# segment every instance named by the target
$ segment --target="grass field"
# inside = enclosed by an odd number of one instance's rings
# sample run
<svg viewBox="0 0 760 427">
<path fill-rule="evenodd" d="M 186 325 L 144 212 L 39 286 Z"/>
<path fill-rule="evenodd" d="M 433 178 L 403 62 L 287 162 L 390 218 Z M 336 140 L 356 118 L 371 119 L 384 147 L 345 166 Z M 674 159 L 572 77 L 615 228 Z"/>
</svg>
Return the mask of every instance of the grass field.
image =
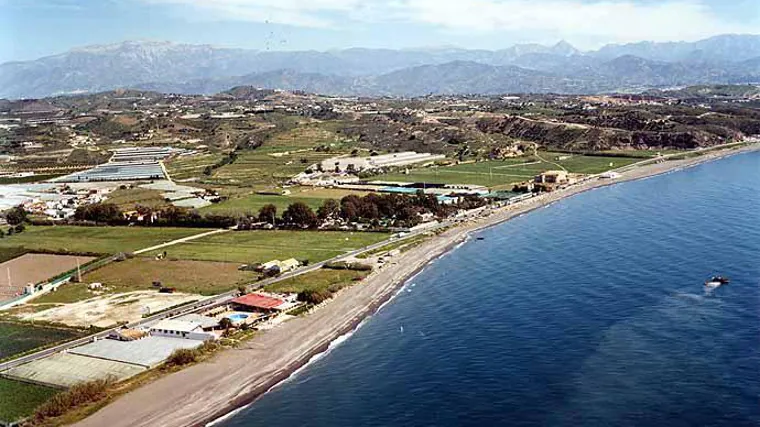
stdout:
<svg viewBox="0 0 760 427">
<path fill-rule="evenodd" d="M 321 269 L 281 281 L 265 287 L 264 291 L 279 293 L 297 293 L 306 290 L 327 290 L 334 292 L 345 286 L 355 283 L 357 279 L 362 279 L 367 276 L 370 272 L 345 270 Z"/>
<path fill-rule="evenodd" d="M 316 211 L 323 203 L 325 199 L 331 198 L 338 200 L 350 194 L 356 194 L 360 196 L 366 195 L 366 193 L 335 189 L 312 188 L 304 188 L 300 189 L 291 189 L 292 194 L 286 196 L 272 195 L 252 194 L 239 197 L 234 197 L 221 203 L 212 205 L 202 209 L 200 212 L 230 215 L 258 214 L 259 209 L 265 205 L 272 204 L 277 207 L 278 213 L 282 213 L 289 205 L 296 202 L 300 202 L 304 203 Z"/>
<path fill-rule="evenodd" d="M 11 422 L 33 415 L 37 407 L 59 392 L 59 390 L 47 387 L 36 385 L 0 378 L 0 421 Z"/>
<path fill-rule="evenodd" d="M 156 260 L 141 258 L 135 258 L 120 262 L 113 263 L 84 276 L 84 283 L 71 283 L 61 287 L 58 291 L 43 296 L 34 300 L 34 303 L 71 303 L 96 296 L 86 288 L 88 283 L 102 282 L 110 294 L 149 290 L 156 290 L 151 284 L 155 281 L 160 281 L 163 286 L 176 288 L 179 292 L 206 295 L 213 295 L 234 289 L 239 285 L 251 283 L 257 279 L 257 275 L 252 272 L 238 271 L 239 263 L 223 263 L 219 262 Z"/>
<path fill-rule="evenodd" d="M 23 233 L 0 239 L 0 251 L 10 248 L 21 247 L 31 250 L 43 250 L 61 252 L 110 254 L 121 252 L 129 252 L 200 233 L 206 230 L 200 229 L 176 228 L 106 227 L 49 226 L 51 227 L 30 227 Z"/>
<path fill-rule="evenodd" d="M 36 326 L 29 324 L 12 322 L 0 321 L 0 360 L 9 358 L 29 351 L 37 348 L 47 346 L 59 342 L 67 341 L 85 335 L 82 332 L 71 329 L 64 329 Z"/>
<path fill-rule="evenodd" d="M 640 160 L 635 158 L 625 158 L 573 155 L 563 161 L 555 160 L 558 156 L 568 156 L 560 153 L 539 153 L 548 163 L 532 156 L 498 161 L 492 161 L 463 164 L 453 166 L 415 169 L 410 170 L 409 174 L 398 173 L 381 175 L 371 178 L 376 180 L 414 182 L 441 183 L 480 185 L 488 187 L 505 188 L 519 182 L 527 181 L 543 171 L 558 169 L 560 165 L 572 173 L 585 174 L 594 174 L 621 167 L 634 163 Z"/>
<path fill-rule="evenodd" d="M 243 263 L 248 264 L 261 263 L 276 259 L 295 258 L 299 260 L 308 260 L 312 263 L 322 261 L 365 246 L 387 239 L 389 235 L 385 233 L 325 232 L 311 231 L 296 231 L 278 230 L 276 231 L 243 231 L 218 234 L 167 248 L 168 257 L 172 259 L 201 260 Z"/>
<path fill-rule="evenodd" d="M 0 247 L 0 263 L 8 261 L 23 255 L 28 252 L 28 249 L 21 247 L 8 246 L 10 247 Z"/>
</svg>

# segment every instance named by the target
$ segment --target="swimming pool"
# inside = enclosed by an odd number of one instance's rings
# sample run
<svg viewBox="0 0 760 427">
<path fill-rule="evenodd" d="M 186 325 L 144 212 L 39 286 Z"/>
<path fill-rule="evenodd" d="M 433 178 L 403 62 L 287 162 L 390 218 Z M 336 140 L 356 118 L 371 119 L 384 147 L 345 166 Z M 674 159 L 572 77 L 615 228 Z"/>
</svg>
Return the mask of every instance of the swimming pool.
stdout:
<svg viewBox="0 0 760 427">
<path fill-rule="evenodd" d="M 243 321 L 249 317 L 250 316 L 246 314 L 237 313 L 227 316 L 227 318 L 234 322 L 239 322 Z"/>
</svg>

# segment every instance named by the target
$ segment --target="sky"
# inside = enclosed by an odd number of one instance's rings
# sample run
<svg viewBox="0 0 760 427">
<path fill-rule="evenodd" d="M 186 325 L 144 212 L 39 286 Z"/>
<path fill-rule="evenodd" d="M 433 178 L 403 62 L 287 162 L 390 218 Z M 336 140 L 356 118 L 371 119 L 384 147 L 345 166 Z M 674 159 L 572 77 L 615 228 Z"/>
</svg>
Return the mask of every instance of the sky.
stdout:
<svg viewBox="0 0 760 427">
<path fill-rule="evenodd" d="M 0 0 L 0 62 L 31 59 L 63 52 L 75 47 L 133 40 L 165 41 L 267 50 L 327 50 L 357 47 L 404 49 L 409 48 L 456 47 L 466 48 L 500 49 L 519 43 L 533 42 L 551 45 L 563 39 L 582 49 L 595 49 L 605 44 L 644 41 L 691 41 L 726 33 L 760 33 L 760 0 L 78 0 Z"/>
</svg>

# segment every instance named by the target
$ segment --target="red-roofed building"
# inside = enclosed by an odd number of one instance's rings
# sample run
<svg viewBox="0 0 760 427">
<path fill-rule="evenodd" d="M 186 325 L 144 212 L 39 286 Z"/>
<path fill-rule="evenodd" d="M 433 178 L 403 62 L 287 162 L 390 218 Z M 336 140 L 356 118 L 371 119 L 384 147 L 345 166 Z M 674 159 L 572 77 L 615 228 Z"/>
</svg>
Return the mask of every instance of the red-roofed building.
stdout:
<svg viewBox="0 0 760 427">
<path fill-rule="evenodd" d="M 244 295 L 235 299 L 230 302 L 235 309 L 248 311 L 253 309 L 254 310 L 269 312 L 280 311 L 279 307 L 287 305 L 285 301 L 280 299 L 260 294 L 254 294 L 256 293 Z"/>
</svg>

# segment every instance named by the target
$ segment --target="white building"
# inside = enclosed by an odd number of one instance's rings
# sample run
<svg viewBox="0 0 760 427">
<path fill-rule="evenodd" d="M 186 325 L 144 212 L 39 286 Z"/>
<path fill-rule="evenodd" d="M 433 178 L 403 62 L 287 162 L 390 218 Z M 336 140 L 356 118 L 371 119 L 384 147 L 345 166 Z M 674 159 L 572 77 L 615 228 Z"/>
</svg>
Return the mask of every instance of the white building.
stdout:
<svg viewBox="0 0 760 427">
<path fill-rule="evenodd" d="M 436 155 L 429 153 L 401 152 L 375 156 L 371 157 L 338 157 L 325 160 L 320 165 L 322 170 L 326 172 L 358 172 L 386 167 L 395 167 L 427 162 L 444 159 L 445 155 Z"/>
<path fill-rule="evenodd" d="M 150 328 L 150 335 L 157 336 L 196 340 L 205 341 L 217 339 L 215 334 L 203 331 L 203 326 L 200 322 L 170 319 L 166 319 L 159 322 Z"/>
</svg>

